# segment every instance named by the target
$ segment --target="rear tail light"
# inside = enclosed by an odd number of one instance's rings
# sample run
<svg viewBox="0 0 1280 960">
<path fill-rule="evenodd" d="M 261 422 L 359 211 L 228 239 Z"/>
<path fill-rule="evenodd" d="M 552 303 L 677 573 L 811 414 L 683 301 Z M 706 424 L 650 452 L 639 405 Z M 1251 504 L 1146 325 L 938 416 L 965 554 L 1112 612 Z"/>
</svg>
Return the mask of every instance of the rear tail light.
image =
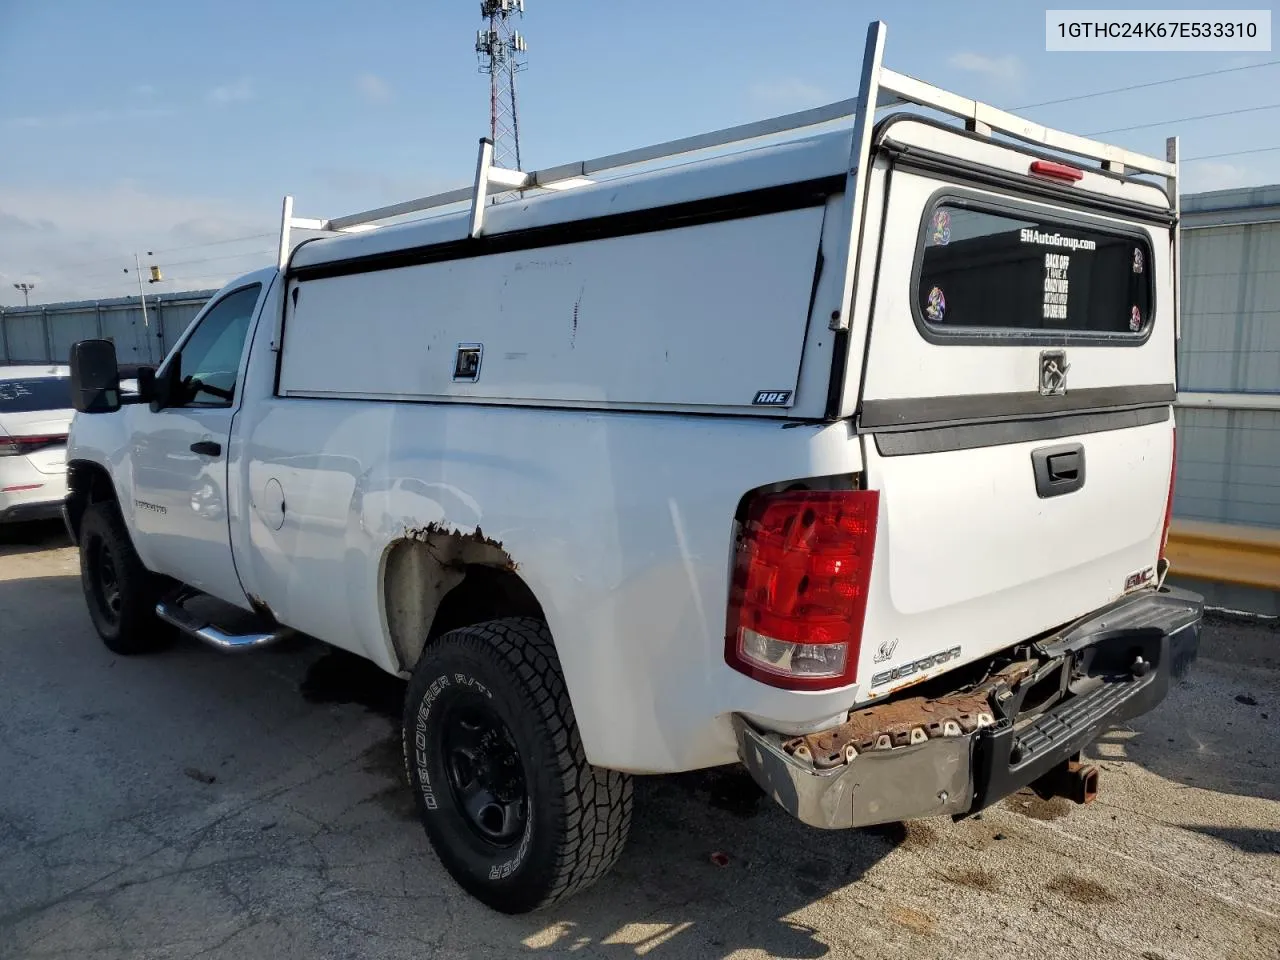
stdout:
<svg viewBox="0 0 1280 960">
<path fill-rule="evenodd" d="M 791 689 L 830 689 L 853 683 L 857 667 L 875 541 L 879 491 L 794 491 L 761 495 L 751 502 L 737 545 L 729 602 L 725 657 L 731 667 L 766 684 Z"/>
<path fill-rule="evenodd" d="M 1176 425 L 1172 433 L 1172 450 L 1170 475 L 1159 556 L 1160 560 L 1166 558 L 1168 540 L 1170 531 L 1176 474 Z"/>
<path fill-rule="evenodd" d="M 16 437 L 6 436 L 0 436 L 0 457 L 23 455 L 35 452 L 46 447 L 65 444 L 67 440 L 67 434 L 57 435 L 23 436 Z"/>
</svg>

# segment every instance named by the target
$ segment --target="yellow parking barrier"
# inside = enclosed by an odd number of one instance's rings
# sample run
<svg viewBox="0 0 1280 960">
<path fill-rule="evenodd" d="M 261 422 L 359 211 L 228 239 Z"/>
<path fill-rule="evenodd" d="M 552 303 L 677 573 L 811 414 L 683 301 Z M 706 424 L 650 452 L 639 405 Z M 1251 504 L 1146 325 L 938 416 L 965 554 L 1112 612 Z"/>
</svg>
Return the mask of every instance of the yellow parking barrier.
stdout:
<svg viewBox="0 0 1280 960">
<path fill-rule="evenodd" d="M 1171 565 L 1171 575 L 1280 591 L 1280 530 L 1175 519 L 1171 526 L 1167 555 Z"/>
</svg>

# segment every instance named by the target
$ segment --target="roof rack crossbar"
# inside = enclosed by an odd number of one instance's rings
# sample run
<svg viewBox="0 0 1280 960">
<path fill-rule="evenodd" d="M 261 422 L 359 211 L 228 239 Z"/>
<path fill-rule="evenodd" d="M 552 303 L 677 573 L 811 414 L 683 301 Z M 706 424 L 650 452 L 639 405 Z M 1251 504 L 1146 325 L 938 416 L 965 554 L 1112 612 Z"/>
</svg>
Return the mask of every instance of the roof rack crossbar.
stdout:
<svg viewBox="0 0 1280 960">
<path fill-rule="evenodd" d="M 968 123 L 1007 135 L 1023 141 L 1142 172 L 1168 177 L 1174 175 L 1174 164 L 1119 147 L 1053 129 L 1017 116 L 984 103 L 954 94 L 915 78 L 884 68 L 880 72 L 881 87 L 898 95 L 903 101 L 935 109 L 962 119 Z"/>
<path fill-rule="evenodd" d="M 887 27 L 877 20 L 869 26 L 866 50 L 877 54 L 873 61 L 864 64 L 860 96 L 801 111 L 583 161 L 578 161 L 527 173 L 492 166 L 492 142 L 481 139 L 475 182 L 470 186 L 331 219 L 297 218 L 292 215 L 292 197 L 286 197 L 282 213 L 278 267 L 283 270 L 288 264 L 292 228 L 329 232 L 356 232 L 375 228 L 384 220 L 467 202 L 471 202 L 470 235 L 476 237 L 483 232 L 483 210 L 491 194 L 540 188 L 565 189 L 589 181 L 593 174 L 815 126 L 853 116 L 855 139 L 867 141 L 870 117 L 862 117 L 862 103 L 872 101 L 877 109 L 904 104 L 930 108 L 963 120 L 967 129 L 989 137 L 999 133 L 1027 143 L 1042 145 L 1060 152 L 1099 161 L 1104 169 L 1118 173 L 1129 171 L 1164 176 L 1173 191 L 1179 170 L 1175 158 L 1165 161 L 1087 138 L 1059 131 L 883 67 L 879 60 Z M 852 161 L 866 160 L 868 142 L 856 144 Z"/>
</svg>

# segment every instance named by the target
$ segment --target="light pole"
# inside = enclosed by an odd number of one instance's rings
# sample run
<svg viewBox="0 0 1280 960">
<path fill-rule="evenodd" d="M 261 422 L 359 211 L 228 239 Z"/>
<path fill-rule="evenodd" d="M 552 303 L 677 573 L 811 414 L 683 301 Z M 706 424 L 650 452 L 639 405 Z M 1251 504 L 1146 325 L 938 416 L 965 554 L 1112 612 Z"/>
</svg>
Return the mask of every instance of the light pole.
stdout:
<svg viewBox="0 0 1280 960">
<path fill-rule="evenodd" d="M 149 324 L 141 273 L 139 255 L 135 250 L 135 274 L 138 283 L 140 299 L 142 311 L 142 317 L 144 321 L 144 328 L 149 329 Z M 147 255 L 151 256 L 152 252 L 148 250 Z M 124 268 L 124 272 L 127 273 L 127 268 Z"/>
<path fill-rule="evenodd" d="M 144 323 L 144 327 L 149 328 L 149 324 L 141 271 L 139 254 L 135 251 L 135 274 L 139 288 L 139 293 Z M 162 282 L 163 278 L 159 267 L 155 265 L 150 265 L 150 277 L 147 282 L 152 283 Z M 153 256 L 152 251 L 147 251 L 147 257 Z M 128 270 L 126 266 L 122 271 L 127 274 Z"/>
<path fill-rule="evenodd" d="M 24 306 L 29 306 L 29 292 L 34 289 L 36 285 L 34 282 L 20 282 L 13 284 L 14 288 L 20 290 L 24 296 Z"/>
</svg>

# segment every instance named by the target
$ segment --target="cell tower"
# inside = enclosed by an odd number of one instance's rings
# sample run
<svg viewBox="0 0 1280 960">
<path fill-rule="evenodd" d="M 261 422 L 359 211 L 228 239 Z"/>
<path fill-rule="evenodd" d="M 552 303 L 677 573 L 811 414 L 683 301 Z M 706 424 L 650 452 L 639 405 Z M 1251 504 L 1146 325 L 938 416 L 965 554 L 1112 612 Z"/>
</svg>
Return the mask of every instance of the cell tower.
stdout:
<svg viewBox="0 0 1280 960">
<path fill-rule="evenodd" d="M 480 72 L 490 75 L 490 136 L 494 145 L 494 165 L 521 170 L 521 164 L 516 94 L 516 73 L 525 68 L 527 47 L 524 38 L 512 23 L 513 14 L 523 17 L 525 0 L 481 0 L 481 13 L 488 25 L 477 32 L 476 49 L 480 63 Z"/>
</svg>

